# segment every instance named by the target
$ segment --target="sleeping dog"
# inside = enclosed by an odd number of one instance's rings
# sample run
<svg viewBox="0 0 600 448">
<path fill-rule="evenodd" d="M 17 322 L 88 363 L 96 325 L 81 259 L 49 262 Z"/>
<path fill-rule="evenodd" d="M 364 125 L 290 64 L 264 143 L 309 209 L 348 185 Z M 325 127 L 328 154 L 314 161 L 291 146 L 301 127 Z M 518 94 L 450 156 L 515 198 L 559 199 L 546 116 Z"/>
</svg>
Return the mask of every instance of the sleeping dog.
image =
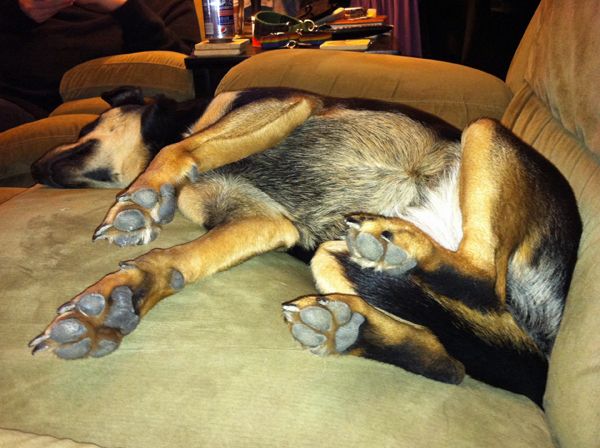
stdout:
<svg viewBox="0 0 600 448">
<path fill-rule="evenodd" d="M 440 119 L 405 106 L 357 99 L 335 99 L 287 89 L 255 89 L 220 94 L 209 104 L 180 110 L 163 98 L 146 105 L 137 89 L 122 89 L 105 97 L 114 106 L 83 131 L 77 142 L 51 151 L 32 167 L 37 180 L 55 186 L 127 187 L 117 198 L 93 236 L 121 246 L 144 244 L 154 239 L 179 209 L 186 217 L 211 230 L 188 244 L 152 251 L 125 263 L 61 307 L 47 329 L 30 343 L 34 351 L 49 350 L 62 358 L 102 357 L 113 351 L 157 302 L 195 281 L 266 251 L 296 246 L 317 250 L 311 264 L 319 295 L 302 297 L 283 304 L 283 314 L 294 338 L 315 354 L 351 354 L 386 362 L 439 381 L 458 384 L 466 375 L 527 396 L 540 405 L 546 381 L 547 361 L 560 323 L 579 245 L 581 223 L 572 189 L 554 166 L 492 119 L 478 119 L 461 132 Z"/>
</svg>

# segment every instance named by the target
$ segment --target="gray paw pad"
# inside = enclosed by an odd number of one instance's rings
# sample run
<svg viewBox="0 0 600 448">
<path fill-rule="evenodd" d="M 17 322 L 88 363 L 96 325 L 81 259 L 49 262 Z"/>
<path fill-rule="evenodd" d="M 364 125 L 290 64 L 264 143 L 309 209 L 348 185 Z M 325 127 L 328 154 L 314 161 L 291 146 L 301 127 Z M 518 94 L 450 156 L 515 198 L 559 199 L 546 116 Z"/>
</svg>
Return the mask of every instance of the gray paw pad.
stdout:
<svg viewBox="0 0 600 448">
<path fill-rule="evenodd" d="M 125 210 L 118 213 L 113 223 L 114 227 L 121 231 L 125 231 L 127 232 L 139 229 L 145 226 L 145 218 L 141 211 L 136 209 L 131 209 L 129 210 Z"/>
<path fill-rule="evenodd" d="M 105 301 L 104 297 L 100 294 L 96 293 L 92 293 L 84 296 L 78 301 L 76 306 L 77 310 L 84 314 L 88 316 L 98 316 L 104 309 L 105 305 Z"/>
<path fill-rule="evenodd" d="M 334 316 L 338 325 L 343 325 L 347 323 L 350 319 L 352 315 L 352 312 L 350 308 L 346 303 L 339 301 L 330 301 L 326 300 L 323 304 L 329 309 Z"/>
<path fill-rule="evenodd" d="M 388 244 L 384 260 L 387 264 L 394 265 L 401 265 L 407 260 L 408 256 L 406 252 L 401 248 L 389 242 Z"/>
<path fill-rule="evenodd" d="M 112 302 L 112 306 L 105 321 L 105 326 L 112 328 L 116 328 L 120 330 L 122 334 L 126 335 L 132 332 L 138 325 L 140 318 L 135 312 L 132 300 L 133 295 L 130 288 L 126 286 L 119 286 L 114 289 L 111 295 Z"/>
<path fill-rule="evenodd" d="M 119 343 L 107 339 L 103 339 L 98 342 L 96 349 L 89 354 L 93 357 L 102 357 L 107 355 L 111 353 L 117 349 L 119 345 Z"/>
<path fill-rule="evenodd" d="M 76 341 L 87 332 L 86 328 L 79 320 L 72 318 L 62 320 L 52 327 L 50 334 L 50 338 L 59 343 L 67 343 Z"/>
<path fill-rule="evenodd" d="M 336 333 L 335 338 L 335 343 L 336 351 L 340 353 L 348 349 L 357 339 L 360 325 L 366 320 L 362 315 L 357 313 L 353 313 L 351 318 L 349 322 L 345 325 L 341 326 Z"/>
<path fill-rule="evenodd" d="M 320 307 L 311 306 L 303 309 L 300 312 L 300 317 L 303 322 L 313 328 L 320 331 L 330 331 L 332 324 L 332 317 L 331 313 L 324 309 Z"/>
<path fill-rule="evenodd" d="M 55 354 L 59 357 L 65 359 L 75 359 L 83 357 L 89 352 L 92 343 L 90 338 L 87 338 L 75 343 L 60 347 L 55 350 Z"/>
<path fill-rule="evenodd" d="M 120 247 L 139 245 L 143 243 L 143 236 L 138 233 L 129 233 L 125 234 L 120 234 L 114 237 L 112 241 L 114 244 Z"/>
<path fill-rule="evenodd" d="M 148 209 L 153 207 L 157 204 L 158 200 L 158 195 L 153 189 L 148 188 L 142 189 L 135 192 L 131 195 L 131 200 L 137 204 Z"/>
<path fill-rule="evenodd" d="M 170 285 L 172 289 L 178 290 L 182 289 L 185 285 L 185 280 L 183 274 L 179 271 L 175 269 L 173 269 L 171 274 Z"/>
<path fill-rule="evenodd" d="M 324 335 L 317 333 L 312 329 L 306 325 L 299 323 L 292 325 L 292 334 L 300 343 L 309 347 L 314 347 L 318 346 L 322 344 L 326 341 L 326 337 Z"/>
<path fill-rule="evenodd" d="M 164 224 L 171 222 L 173 220 L 177 207 L 176 194 L 176 190 L 174 186 L 170 184 L 166 184 L 161 187 L 160 191 L 161 197 L 161 204 L 159 208 L 158 213 L 159 223 Z"/>
<path fill-rule="evenodd" d="M 377 261 L 383 256 L 384 252 L 384 248 L 383 246 L 376 237 L 369 233 L 360 232 L 356 238 L 354 244 L 357 250 L 361 256 L 371 261 Z"/>
</svg>

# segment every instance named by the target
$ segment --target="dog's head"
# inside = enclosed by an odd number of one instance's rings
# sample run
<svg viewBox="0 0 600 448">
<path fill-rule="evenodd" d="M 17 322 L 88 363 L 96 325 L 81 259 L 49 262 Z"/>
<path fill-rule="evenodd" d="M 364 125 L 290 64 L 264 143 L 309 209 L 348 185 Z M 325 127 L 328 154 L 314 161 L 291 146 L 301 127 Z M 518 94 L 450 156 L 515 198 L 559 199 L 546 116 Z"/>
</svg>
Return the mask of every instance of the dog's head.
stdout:
<svg viewBox="0 0 600 448">
<path fill-rule="evenodd" d="M 180 139 L 185 128 L 177 114 L 177 102 L 159 95 L 146 103 L 140 89 L 135 87 L 121 87 L 106 93 L 101 96 L 111 107 L 92 122 L 82 128 L 78 138 L 74 143 L 61 145 L 51 150 L 34 163 L 31 168 L 32 176 L 36 181 L 53 187 L 74 188 L 122 188 L 130 184 L 146 167 L 161 148 Z"/>
</svg>

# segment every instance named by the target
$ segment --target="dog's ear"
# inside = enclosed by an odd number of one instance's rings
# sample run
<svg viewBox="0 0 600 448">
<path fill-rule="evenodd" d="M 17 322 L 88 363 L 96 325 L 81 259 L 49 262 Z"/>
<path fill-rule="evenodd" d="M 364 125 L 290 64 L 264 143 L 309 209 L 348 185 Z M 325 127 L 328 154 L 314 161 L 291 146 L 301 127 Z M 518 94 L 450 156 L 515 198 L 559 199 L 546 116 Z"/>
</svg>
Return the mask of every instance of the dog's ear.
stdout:
<svg viewBox="0 0 600 448">
<path fill-rule="evenodd" d="M 111 107 L 118 107 L 124 105 L 144 105 L 144 99 L 142 91 L 139 87 L 129 86 L 123 86 L 104 93 L 100 97 L 108 103 L 109 103 Z"/>
<path fill-rule="evenodd" d="M 151 99 L 149 104 L 144 108 L 141 121 L 142 125 L 142 134 L 145 140 L 151 148 L 151 152 L 155 153 L 164 146 L 178 140 L 181 136 L 182 129 L 180 123 L 178 123 L 180 117 L 176 114 L 178 103 L 174 100 L 161 95 L 157 95 Z"/>
</svg>

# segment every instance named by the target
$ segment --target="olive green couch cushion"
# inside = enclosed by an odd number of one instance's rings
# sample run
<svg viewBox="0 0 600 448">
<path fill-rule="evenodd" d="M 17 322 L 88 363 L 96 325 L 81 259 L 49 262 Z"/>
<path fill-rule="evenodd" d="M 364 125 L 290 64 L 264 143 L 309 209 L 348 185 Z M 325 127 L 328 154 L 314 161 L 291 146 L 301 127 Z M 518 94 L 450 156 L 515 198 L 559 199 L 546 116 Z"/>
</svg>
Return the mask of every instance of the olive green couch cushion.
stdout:
<svg viewBox="0 0 600 448">
<path fill-rule="evenodd" d="M 502 80 L 481 71 L 457 64 L 402 56 L 358 53 L 343 51 L 316 51 L 308 49 L 290 49 L 265 52 L 247 59 L 230 70 L 217 88 L 217 93 L 252 87 L 283 87 L 300 89 L 327 96 L 375 99 L 405 104 L 441 117 L 461 129 L 473 120 L 483 116 L 500 119 L 512 96 L 510 89 Z"/>
<path fill-rule="evenodd" d="M 194 284 L 158 305 L 125 340 L 118 351 L 104 358 L 64 362 L 44 353 L 31 357 L 26 343 L 46 326 L 58 306 L 116 267 L 118 262 L 148 249 L 141 247 L 120 249 L 101 242 L 92 243 L 90 237 L 117 192 L 109 190 L 57 190 L 38 186 L 0 204 L 0 245 L 5 249 L 0 256 L 3 289 L 0 302 L 0 428 L 94 444 L 107 448 L 159 447 L 307 447 L 311 446 L 360 447 L 551 447 L 552 441 L 542 411 L 525 398 L 468 379 L 459 386 L 438 383 L 385 364 L 354 357 L 321 358 L 304 351 L 291 338 L 281 316 L 280 302 L 314 291 L 308 267 L 285 253 L 271 253 Z M 164 247 L 197 237 L 202 231 L 178 215 L 151 247 Z"/>
</svg>

